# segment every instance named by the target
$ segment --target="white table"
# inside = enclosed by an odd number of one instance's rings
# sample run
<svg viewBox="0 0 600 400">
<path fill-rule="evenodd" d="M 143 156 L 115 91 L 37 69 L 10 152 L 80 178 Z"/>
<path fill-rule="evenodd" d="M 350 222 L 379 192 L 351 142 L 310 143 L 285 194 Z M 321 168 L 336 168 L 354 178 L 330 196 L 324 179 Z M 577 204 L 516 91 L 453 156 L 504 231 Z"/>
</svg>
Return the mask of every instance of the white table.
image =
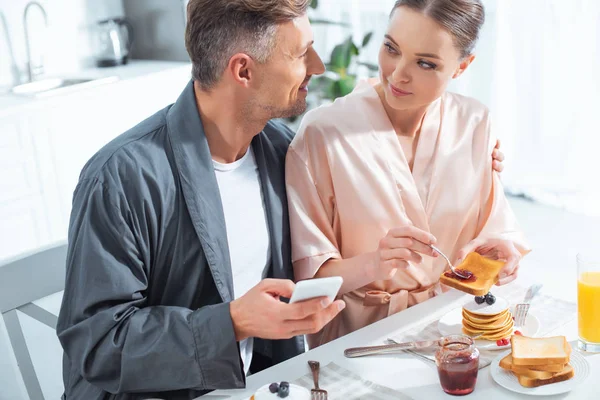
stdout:
<svg viewBox="0 0 600 400">
<path fill-rule="evenodd" d="M 367 345 L 382 344 L 386 338 L 410 329 L 434 317 L 440 317 L 449 311 L 463 304 L 468 296 L 460 292 L 451 291 L 394 315 L 346 336 L 259 373 L 248 378 L 246 390 L 215 391 L 201 399 L 247 399 L 262 385 L 283 380 L 292 381 L 308 373 L 307 360 L 317 360 L 323 365 L 333 362 L 368 380 L 400 391 L 416 399 L 449 399 L 457 397 L 447 395 L 441 390 L 435 364 L 410 354 L 390 355 L 349 359 L 344 357 L 343 352 L 345 348 Z M 475 391 L 466 398 L 491 400 L 498 399 L 524 399 L 533 397 L 509 391 L 493 382 L 489 366 L 480 370 Z M 583 384 L 567 394 L 542 398 L 547 399 L 579 399 L 598 398 L 592 393 L 598 391 L 600 372 L 600 354 L 598 355 L 586 355 L 591 367 L 590 376 Z M 554 331 L 549 335 L 565 335 L 576 352 L 577 322 L 576 319 Z M 573 301 L 573 292 L 551 293 L 545 290 L 545 294 Z M 527 275 L 519 278 L 519 284 L 525 285 L 529 284 Z"/>
</svg>

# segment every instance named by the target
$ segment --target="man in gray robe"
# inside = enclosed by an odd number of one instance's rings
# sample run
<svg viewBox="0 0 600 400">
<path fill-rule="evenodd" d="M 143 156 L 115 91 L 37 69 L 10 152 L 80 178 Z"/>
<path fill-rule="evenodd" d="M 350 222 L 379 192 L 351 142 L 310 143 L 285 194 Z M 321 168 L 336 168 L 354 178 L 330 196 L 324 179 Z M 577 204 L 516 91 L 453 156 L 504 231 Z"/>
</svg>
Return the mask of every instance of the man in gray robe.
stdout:
<svg viewBox="0 0 600 400">
<path fill-rule="evenodd" d="M 192 399 L 211 390 L 244 387 L 246 376 L 303 352 L 302 334 L 317 332 L 344 307 L 344 302 L 316 299 L 289 305 L 279 297 L 289 298 L 294 288 L 284 176 L 284 160 L 293 132 L 271 119 L 301 114 L 305 110 L 308 81 L 312 75 L 324 72 L 324 66 L 314 50 L 311 28 L 306 13 L 310 0 L 189 0 L 186 45 L 193 65 L 191 81 L 174 105 L 165 108 L 106 145 L 85 165 L 75 190 L 68 237 L 69 243 L 66 285 L 56 333 L 64 349 L 64 399 Z"/>
</svg>

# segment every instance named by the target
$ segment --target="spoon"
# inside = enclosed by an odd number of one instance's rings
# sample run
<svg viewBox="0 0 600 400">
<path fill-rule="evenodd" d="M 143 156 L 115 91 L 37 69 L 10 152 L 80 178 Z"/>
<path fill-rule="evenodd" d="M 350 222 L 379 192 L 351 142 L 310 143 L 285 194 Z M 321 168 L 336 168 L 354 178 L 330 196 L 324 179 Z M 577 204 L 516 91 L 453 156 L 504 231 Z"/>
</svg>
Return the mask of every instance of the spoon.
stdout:
<svg viewBox="0 0 600 400">
<path fill-rule="evenodd" d="M 471 277 L 464 274 L 460 272 L 453 266 L 448 257 L 435 246 L 433 245 L 429 245 L 431 248 L 439 254 L 445 259 L 453 274 L 463 279 L 470 279 Z"/>
</svg>

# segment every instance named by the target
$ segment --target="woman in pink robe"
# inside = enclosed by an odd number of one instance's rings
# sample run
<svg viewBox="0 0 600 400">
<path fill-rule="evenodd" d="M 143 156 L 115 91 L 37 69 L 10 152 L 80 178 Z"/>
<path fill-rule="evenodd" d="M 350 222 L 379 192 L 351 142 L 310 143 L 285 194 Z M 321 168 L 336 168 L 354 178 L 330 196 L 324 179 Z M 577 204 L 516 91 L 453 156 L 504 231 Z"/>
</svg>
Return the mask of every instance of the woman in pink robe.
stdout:
<svg viewBox="0 0 600 400">
<path fill-rule="evenodd" d="M 292 241 L 292 257 L 297 280 L 338 275 L 345 279 L 339 296 L 346 302 L 346 308 L 321 331 L 309 337 L 310 346 L 315 347 L 428 299 L 441 292 L 439 277 L 447 268 L 445 261 L 428 246 L 433 243 L 456 263 L 473 251 L 506 261 L 499 284 L 508 283 L 516 277 L 519 261 L 529 250 L 505 196 L 497 173 L 492 170 L 492 154 L 496 140 L 493 134 L 488 110 L 479 101 L 445 91 L 449 81 L 460 76 L 474 59 L 472 52 L 483 17 L 483 7 L 479 0 L 401 0 L 396 3 L 379 56 L 380 76 L 376 82 L 362 83 L 349 95 L 307 114 L 288 152 L 286 170 Z"/>
</svg>

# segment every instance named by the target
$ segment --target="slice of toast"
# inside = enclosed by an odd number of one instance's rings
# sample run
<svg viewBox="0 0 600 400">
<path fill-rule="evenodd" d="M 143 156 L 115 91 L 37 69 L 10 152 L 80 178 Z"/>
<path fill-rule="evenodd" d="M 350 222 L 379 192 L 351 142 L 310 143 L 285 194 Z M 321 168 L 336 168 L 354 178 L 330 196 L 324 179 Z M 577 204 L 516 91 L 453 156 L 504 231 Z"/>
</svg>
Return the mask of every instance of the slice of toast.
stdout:
<svg viewBox="0 0 600 400">
<path fill-rule="evenodd" d="M 513 364 L 512 360 L 512 356 L 513 355 L 509 354 L 500 361 L 499 366 L 504 369 L 519 374 L 526 375 L 533 371 L 536 371 L 554 373 L 561 372 L 567 364 L 552 364 L 544 365 L 522 366 L 517 366 Z"/>
<path fill-rule="evenodd" d="M 445 275 L 445 271 L 440 277 L 440 282 L 448 286 L 467 293 L 477 296 L 482 296 L 487 294 L 489 290 L 498 280 L 498 275 L 505 263 L 502 261 L 490 259 L 474 252 L 469 254 L 459 265 L 454 268 L 469 271 L 475 275 L 476 279 L 473 281 L 465 281 L 455 276 L 449 277 Z"/>
<path fill-rule="evenodd" d="M 551 374 L 551 376 L 547 377 L 541 375 L 534 377 L 523 375 L 518 375 L 518 380 L 521 385 L 525 387 L 531 388 L 560 382 L 565 381 L 574 377 L 575 373 L 573 367 L 569 364 L 567 364 L 562 371 L 557 373 L 543 372 L 539 372 L 539 374 Z"/>
<path fill-rule="evenodd" d="M 569 344 L 564 336 L 559 336 L 543 338 L 533 338 L 517 335 L 511 336 L 512 358 L 512 364 L 518 366 L 527 366 L 557 364 L 565 364 L 569 362 L 571 349 Z"/>
<path fill-rule="evenodd" d="M 563 381 L 570 379 L 574 376 L 574 370 L 570 364 L 556 364 L 525 366 L 518 366 L 513 364 L 512 354 L 509 354 L 500 360 L 499 366 L 504 369 L 513 372 L 522 386 L 531 388 Z"/>
</svg>

